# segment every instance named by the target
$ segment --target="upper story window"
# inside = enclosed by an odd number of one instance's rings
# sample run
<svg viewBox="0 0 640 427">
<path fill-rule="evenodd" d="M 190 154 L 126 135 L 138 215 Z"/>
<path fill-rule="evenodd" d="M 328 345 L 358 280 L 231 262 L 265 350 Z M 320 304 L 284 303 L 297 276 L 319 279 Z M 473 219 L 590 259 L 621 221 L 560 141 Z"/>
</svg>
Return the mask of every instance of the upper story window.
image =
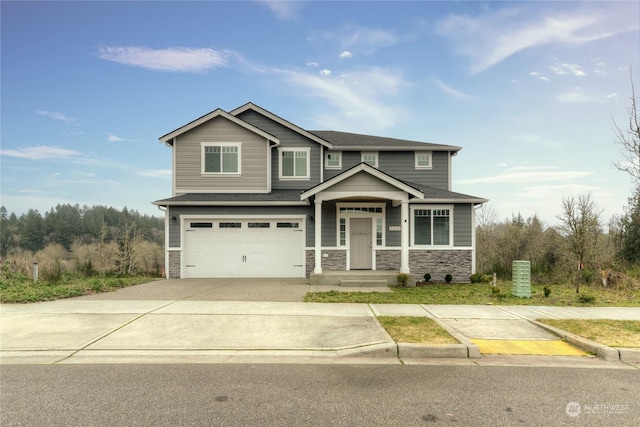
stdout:
<svg viewBox="0 0 640 427">
<path fill-rule="evenodd" d="M 362 152 L 361 157 L 361 161 L 375 168 L 379 167 L 378 166 L 378 152 Z"/>
<path fill-rule="evenodd" d="M 325 168 L 328 169 L 341 169 L 342 167 L 342 153 L 340 152 L 327 152 L 325 155 Z"/>
<path fill-rule="evenodd" d="M 279 149 L 279 178 L 284 180 L 305 179 L 310 179 L 310 148 L 291 148 L 285 147 Z"/>
<path fill-rule="evenodd" d="M 452 237 L 451 214 L 452 210 L 448 207 L 439 207 L 436 209 L 426 209 L 418 208 L 412 209 L 413 246 L 452 246 Z"/>
<path fill-rule="evenodd" d="M 236 175 L 241 173 L 241 143 L 210 143 L 206 142 L 201 144 L 202 148 L 202 174 L 234 174 Z"/>
<path fill-rule="evenodd" d="M 432 152 L 415 152 L 415 168 L 418 169 L 431 169 L 432 167 Z"/>
</svg>

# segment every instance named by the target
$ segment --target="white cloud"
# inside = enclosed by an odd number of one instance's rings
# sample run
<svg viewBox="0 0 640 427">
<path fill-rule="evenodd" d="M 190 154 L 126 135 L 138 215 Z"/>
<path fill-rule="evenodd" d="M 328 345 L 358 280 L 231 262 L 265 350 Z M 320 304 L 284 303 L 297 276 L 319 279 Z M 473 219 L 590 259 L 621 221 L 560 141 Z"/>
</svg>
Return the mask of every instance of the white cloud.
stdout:
<svg viewBox="0 0 640 427">
<path fill-rule="evenodd" d="M 62 121 L 66 124 L 69 124 L 74 122 L 78 120 L 77 119 L 72 117 L 70 117 L 58 112 L 54 112 L 42 110 L 37 110 L 36 113 L 43 116 L 56 120 Z"/>
<path fill-rule="evenodd" d="M 327 32 L 322 35 L 324 39 L 338 44 L 343 50 L 342 54 L 347 54 L 352 55 L 353 51 L 369 55 L 374 53 L 378 50 L 396 45 L 400 43 L 415 39 L 418 36 L 416 31 L 409 33 L 399 35 L 392 31 L 381 29 L 370 28 L 362 26 L 346 25 L 334 30 Z"/>
<path fill-rule="evenodd" d="M 563 75 L 570 74 L 581 77 L 586 75 L 581 66 L 576 64 L 562 64 L 559 66 L 552 66 L 548 67 L 556 74 L 559 75 Z"/>
<path fill-rule="evenodd" d="M 455 97 L 459 99 L 469 99 L 473 97 L 465 93 L 457 90 L 453 88 L 444 82 L 436 78 L 433 79 L 434 84 L 444 92 Z"/>
<path fill-rule="evenodd" d="M 230 51 L 219 51 L 209 48 L 198 48 L 176 47 L 161 49 L 154 49 L 145 47 L 127 46 L 120 47 L 116 46 L 110 47 L 100 47 L 99 54 L 100 58 L 122 64 L 156 71 L 179 72 L 192 72 L 199 73 L 216 68 L 228 66 L 228 57 L 234 54 Z"/>
<path fill-rule="evenodd" d="M 258 2 L 269 8 L 276 16 L 278 18 L 282 20 L 289 20 L 296 19 L 298 16 L 302 7 L 302 2 L 298 1 L 272 0 L 261 0 Z"/>
<path fill-rule="evenodd" d="M 348 58 L 352 58 L 352 53 L 348 51 L 344 51 L 339 54 L 339 57 L 344 59 Z"/>
<path fill-rule="evenodd" d="M 319 73 L 321 76 L 328 76 L 332 74 L 331 70 L 325 69 L 322 70 L 320 70 Z"/>
<path fill-rule="evenodd" d="M 547 10 L 537 11 L 537 4 L 525 4 L 520 6 L 487 11 L 475 16 L 459 15 L 453 14 L 437 22 L 436 31 L 439 35 L 447 37 L 453 41 L 457 53 L 472 58 L 471 70 L 473 74 L 482 72 L 503 61 L 513 55 L 530 48 L 546 45 L 578 45 L 610 37 L 616 34 L 638 27 L 637 20 L 625 15 L 625 8 L 617 8 L 600 7 L 598 11 L 580 9 L 580 5 L 576 6 L 570 11 L 551 14 Z"/>
<path fill-rule="evenodd" d="M 497 183 L 505 184 L 526 183 L 535 183 L 539 182 L 572 180 L 593 174 L 591 172 L 577 171 L 550 171 L 538 170 L 536 171 L 506 172 L 494 176 L 479 178 L 460 180 L 457 183 L 464 184 Z"/>
<path fill-rule="evenodd" d="M 317 62 L 307 62 L 306 65 L 310 67 L 315 68 L 319 67 L 319 63 Z"/>
<path fill-rule="evenodd" d="M 145 170 L 137 172 L 137 175 L 146 177 L 159 178 L 167 179 L 171 179 L 172 175 L 172 173 L 171 169 L 157 169 L 155 170 Z"/>
<path fill-rule="evenodd" d="M 82 154 L 76 151 L 58 147 L 50 146 L 36 146 L 32 147 L 28 147 L 19 149 L 0 149 L 0 155 L 27 159 L 32 160 L 55 159 L 65 159 L 78 157 Z"/>
<path fill-rule="evenodd" d="M 338 76 L 321 76 L 298 71 L 277 69 L 272 71 L 282 75 L 287 82 L 296 87 L 304 89 L 303 93 L 313 97 L 324 99 L 332 108 L 323 107 L 321 112 L 316 113 L 315 120 L 324 127 L 358 131 L 364 131 L 364 129 L 378 130 L 390 127 L 397 124 L 406 112 L 404 108 L 394 102 L 401 90 L 408 86 L 400 73 L 391 70 L 376 67 L 368 70 L 342 74 Z"/>
<path fill-rule="evenodd" d="M 110 132 L 107 132 L 107 141 L 110 142 L 134 142 L 137 140 L 132 139 L 128 139 L 122 138 Z"/>
<path fill-rule="evenodd" d="M 580 103 L 589 102 L 593 100 L 586 94 L 582 88 L 578 87 L 575 87 L 564 93 L 557 95 L 555 99 L 561 102 L 572 103 Z"/>
</svg>

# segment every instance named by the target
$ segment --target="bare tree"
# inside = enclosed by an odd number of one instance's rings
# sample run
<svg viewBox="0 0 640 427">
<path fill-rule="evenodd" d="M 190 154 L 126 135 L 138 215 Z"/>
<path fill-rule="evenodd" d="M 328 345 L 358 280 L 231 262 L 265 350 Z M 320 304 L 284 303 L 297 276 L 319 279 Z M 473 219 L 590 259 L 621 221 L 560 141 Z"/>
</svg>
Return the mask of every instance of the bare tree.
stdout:
<svg viewBox="0 0 640 427">
<path fill-rule="evenodd" d="M 614 119 L 614 130 L 616 138 L 615 141 L 620 147 L 620 151 L 625 161 L 619 161 L 615 163 L 616 168 L 629 174 L 632 178 L 636 186 L 640 188 L 640 118 L 638 115 L 638 102 L 635 91 L 632 75 L 630 69 L 631 79 L 631 105 L 628 109 L 629 121 L 628 129 L 621 129 Z"/>
<path fill-rule="evenodd" d="M 580 280 L 585 261 L 589 259 L 594 254 L 596 246 L 598 234 L 600 233 L 600 216 L 602 211 L 598 209 L 590 194 L 580 194 L 577 199 L 571 197 L 562 199 L 562 204 L 563 214 L 557 218 L 562 222 L 559 229 L 569 247 L 571 253 L 575 256 L 578 263 L 579 274 L 576 286 L 576 291 L 578 294 Z"/>
</svg>

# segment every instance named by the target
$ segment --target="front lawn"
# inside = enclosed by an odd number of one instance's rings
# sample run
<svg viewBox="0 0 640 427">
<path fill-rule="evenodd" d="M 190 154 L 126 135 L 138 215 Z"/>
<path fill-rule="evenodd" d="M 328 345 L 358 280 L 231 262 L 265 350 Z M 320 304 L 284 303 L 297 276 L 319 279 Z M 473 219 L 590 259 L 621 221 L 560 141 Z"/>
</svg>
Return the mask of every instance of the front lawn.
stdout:
<svg viewBox="0 0 640 427">
<path fill-rule="evenodd" d="M 640 288 L 629 288 L 619 289 L 594 285 L 585 285 L 581 286 L 579 295 L 575 291 L 575 287 L 568 285 L 549 285 L 551 292 L 546 298 L 543 285 L 531 284 L 531 298 L 520 298 L 511 295 L 511 282 L 505 282 L 498 285 L 496 290 L 490 284 L 432 284 L 410 288 L 392 288 L 393 292 L 378 293 L 352 292 L 309 292 L 305 297 L 305 302 L 384 303 L 407 304 L 457 304 L 480 305 L 490 304 L 499 305 L 536 305 L 559 306 L 640 306 Z"/>
<path fill-rule="evenodd" d="M 618 320 L 602 320 L 598 319 L 594 320 L 558 319 L 538 319 L 538 321 L 608 346 L 615 347 L 640 348 L 640 321 Z"/>
<path fill-rule="evenodd" d="M 58 280 L 53 282 L 41 280 L 35 283 L 27 277 L 19 275 L 7 276 L 0 278 L 0 303 L 23 303 L 53 300 L 110 291 L 129 286 L 154 281 L 153 277 L 144 276 L 124 277 L 99 276 L 93 277 L 85 277 L 78 275 L 66 274 Z"/>
<path fill-rule="evenodd" d="M 432 344 L 438 345 L 451 344 L 458 344 L 459 342 L 430 318 L 422 317 L 400 316 L 381 316 L 377 318 L 382 325 L 396 342 L 405 343 Z"/>
</svg>

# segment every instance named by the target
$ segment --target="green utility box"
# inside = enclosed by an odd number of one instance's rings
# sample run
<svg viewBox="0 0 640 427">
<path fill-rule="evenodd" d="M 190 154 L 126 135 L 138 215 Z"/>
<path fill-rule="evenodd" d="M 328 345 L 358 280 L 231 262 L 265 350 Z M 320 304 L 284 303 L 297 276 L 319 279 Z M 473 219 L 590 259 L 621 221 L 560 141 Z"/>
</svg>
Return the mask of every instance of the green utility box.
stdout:
<svg viewBox="0 0 640 427">
<path fill-rule="evenodd" d="M 531 298 L 531 288 L 530 284 L 531 280 L 531 275 L 530 262 L 528 261 L 518 260 L 512 262 L 512 295 L 524 298 Z"/>
</svg>

